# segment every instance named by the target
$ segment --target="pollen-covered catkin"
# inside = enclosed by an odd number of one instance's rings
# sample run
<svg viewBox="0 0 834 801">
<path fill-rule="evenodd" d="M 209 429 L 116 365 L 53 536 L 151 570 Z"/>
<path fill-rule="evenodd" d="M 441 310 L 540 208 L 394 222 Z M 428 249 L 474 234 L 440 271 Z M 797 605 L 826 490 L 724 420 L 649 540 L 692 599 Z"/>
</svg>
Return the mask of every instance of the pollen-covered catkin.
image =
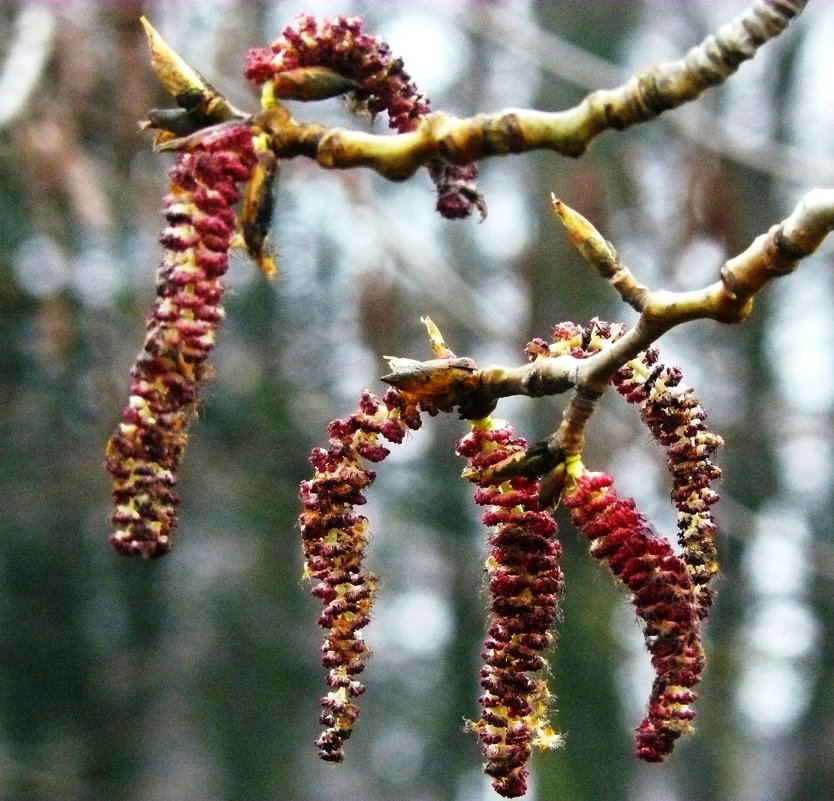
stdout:
<svg viewBox="0 0 834 801">
<path fill-rule="evenodd" d="M 305 575 L 317 582 L 311 592 L 326 605 L 318 622 L 328 632 L 322 648 L 322 663 L 328 671 L 329 692 L 322 700 L 321 723 L 326 727 L 316 743 L 322 760 L 337 762 L 344 760 L 343 742 L 350 736 L 359 711 L 354 699 L 366 689 L 356 677 L 363 671 L 368 654 L 361 630 L 369 623 L 376 579 L 363 565 L 368 536 L 368 520 L 354 510 L 367 502 L 363 492 L 372 484 L 376 474 L 365 463 L 380 463 L 390 452 L 379 440 L 401 443 L 409 429 L 415 430 L 421 426 L 420 410 L 392 388 L 382 400 L 367 391 L 363 394 L 358 411 L 345 420 L 335 420 L 329 424 L 330 446 L 326 449 L 316 448 L 309 458 L 316 472 L 311 480 L 301 482 L 300 491 L 303 509 L 299 519 L 305 563 Z"/>
<path fill-rule="evenodd" d="M 477 477 L 478 471 L 525 449 L 525 440 L 515 436 L 509 424 L 489 418 L 472 423 L 472 432 L 457 443 L 456 452 L 467 459 L 473 482 L 479 487 L 474 500 L 487 508 L 482 520 L 491 530 L 488 541 L 487 584 L 490 596 L 490 615 L 481 671 L 481 717 L 470 726 L 477 733 L 486 762 L 484 770 L 493 780 L 492 787 L 502 796 L 514 798 L 527 792 L 528 761 L 534 747 L 545 749 L 561 745 L 562 740 L 552 729 L 547 718 L 550 695 L 546 677 L 547 664 L 542 653 L 553 641 L 551 628 L 558 614 L 558 601 L 564 584 L 559 562 L 561 552 L 555 520 L 539 509 L 537 480 L 520 476 L 497 484 Z"/>
<path fill-rule="evenodd" d="M 256 160 L 251 133 L 245 124 L 226 125 L 205 137 L 194 151 L 182 154 L 169 172 L 169 192 L 164 201 L 165 228 L 159 238 L 164 250 L 157 277 L 156 300 L 148 320 L 145 344 L 133 367 L 129 400 L 119 425 L 106 447 L 106 466 L 111 475 L 114 504 L 112 546 L 122 554 L 156 557 L 169 551 L 176 526 L 177 496 L 174 489 L 187 438 L 187 427 L 197 408 L 200 388 L 211 372 L 208 361 L 223 314 L 224 274 L 228 266 L 229 251 L 236 224 L 234 206 L 239 197 L 238 184 L 248 180 Z"/>
</svg>

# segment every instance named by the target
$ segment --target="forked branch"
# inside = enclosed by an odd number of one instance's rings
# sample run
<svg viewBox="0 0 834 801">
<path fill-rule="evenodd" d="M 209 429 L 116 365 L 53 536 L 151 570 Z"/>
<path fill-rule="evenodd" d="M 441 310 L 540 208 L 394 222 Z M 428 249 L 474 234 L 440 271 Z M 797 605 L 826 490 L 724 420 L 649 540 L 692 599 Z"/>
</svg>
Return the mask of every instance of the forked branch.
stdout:
<svg viewBox="0 0 834 801">
<path fill-rule="evenodd" d="M 480 719 L 474 723 L 495 791 L 512 798 L 526 791 L 527 762 L 533 747 L 550 748 L 562 742 L 548 722 L 547 650 L 563 584 L 556 525 L 547 510 L 560 499 L 591 544 L 591 551 L 629 591 L 656 672 L 647 712 L 637 731 L 637 755 L 649 761 L 661 761 L 691 728 L 696 687 L 704 667 L 700 628 L 713 602 L 712 580 L 718 572 L 712 484 L 721 474 L 712 457 L 722 440 L 706 426 L 706 413 L 678 367 L 662 364 L 653 343 L 670 329 L 694 319 L 739 322 L 750 314 L 755 296 L 817 249 L 834 227 L 834 188 L 807 193 L 792 214 L 722 266 L 714 282 L 698 291 L 675 292 L 643 286 L 589 221 L 554 197 L 553 209 L 582 256 L 639 316 L 632 328 L 595 320 L 587 327 L 568 322 L 554 326 L 552 343 L 536 339 L 527 345 L 527 365 L 481 368 L 471 359 L 455 355 L 432 322 L 425 318 L 434 359 L 423 361 L 389 357 L 391 372 L 382 379 L 393 386 L 382 400 L 365 391 L 355 414 L 328 425 L 329 445 L 312 451 L 313 478 L 300 484 L 303 510 L 299 518 L 307 576 L 317 581 L 312 593 L 325 604 L 318 623 L 327 631 L 322 654 L 329 690 L 322 702 L 324 731 L 316 744 L 323 759 L 339 762 L 359 712 L 360 678 L 369 652 L 361 632 L 370 620 L 376 579 L 363 563 L 369 523 L 358 511 L 389 448 L 421 425 L 421 416 L 456 410 L 471 422 L 471 432 L 456 444 L 490 531 L 487 563 L 490 619 L 484 644 Z M 237 109 L 163 42 L 146 21 L 154 69 L 179 108 L 150 112 L 144 127 L 156 130 L 156 148 L 179 153 L 169 175 L 157 292 L 144 347 L 133 370 L 129 402 L 106 451 L 115 502 L 113 544 L 120 553 L 157 557 L 170 550 L 176 521 L 178 471 L 223 313 L 224 276 L 232 246 L 242 245 L 265 274 L 276 272 L 268 242 L 279 159 L 304 155 L 329 168 L 369 167 L 391 180 L 403 180 L 425 166 L 437 187 L 437 211 L 454 220 L 486 208 L 476 184 L 477 161 L 486 157 L 542 149 L 577 158 L 602 130 L 627 128 L 681 105 L 726 79 L 801 12 L 806 0 L 757 0 L 753 6 L 679 60 L 651 67 L 615 89 L 592 92 L 574 109 L 558 112 L 511 110 L 464 120 L 430 112 L 428 103 L 383 40 L 366 33 L 359 18 L 322 19 L 303 13 L 270 46 L 249 51 L 245 76 L 260 88 L 262 110 L 254 115 Z M 678 525 L 679 552 L 656 533 L 631 500 L 618 498 L 609 475 L 591 472 L 581 463 L 585 429 L 600 396 L 611 384 L 628 403 L 639 406 L 641 420 L 666 452 Z M 559 427 L 548 440 L 527 447 L 507 423 L 490 416 L 500 398 L 513 395 L 544 396 L 571 392 Z M 342 94 L 372 115 L 385 112 L 396 137 L 299 124 L 281 101 L 324 99 Z"/>
<path fill-rule="evenodd" d="M 635 326 L 602 340 L 597 351 L 583 358 L 550 351 L 539 352 L 529 363 L 515 367 L 491 366 L 480 369 L 469 359 L 438 359 L 428 362 L 397 359 L 389 361 L 393 371 L 381 379 L 431 404 L 440 399 L 445 406 L 457 406 L 465 417 L 473 417 L 473 409 L 484 415 L 503 397 L 556 395 L 574 389 L 561 425 L 546 446 L 552 458 L 542 458 L 541 448 L 531 448 L 527 454 L 495 469 L 498 476 L 547 471 L 564 456 L 582 452 L 584 427 L 593 410 L 596 399 L 606 390 L 617 371 L 656 342 L 663 334 L 683 323 L 698 319 L 711 319 L 724 323 L 740 322 L 752 312 L 754 298 L 774 279 L 794 271 L 801 260 L 815 251 L 834 228 L 834 190 L 815 189 L 804 196 L 789 217 L 753 241 L 747 250 L 727 261 L 720 269 L 718 280 L 702 289 L 685 292 L 650 289 L 639 283 L 612 246 L 589 221 L 554 197 L 553 208 L 575 246 L 590 265 L 617 290 L 623 300 L 640 314 Z"/>
</svg>

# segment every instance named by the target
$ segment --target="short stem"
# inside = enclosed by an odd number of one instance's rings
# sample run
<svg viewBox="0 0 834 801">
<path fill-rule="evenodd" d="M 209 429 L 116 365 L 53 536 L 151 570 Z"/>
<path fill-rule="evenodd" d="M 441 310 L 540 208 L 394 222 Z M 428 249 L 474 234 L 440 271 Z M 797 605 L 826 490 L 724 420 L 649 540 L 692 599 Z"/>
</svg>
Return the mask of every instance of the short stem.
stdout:
<svg viewBox="0 0 834 801">
<path fill-rule="evenodd" d="M 559 427 L 549 442 L 551 450 L 560 449 L 568 456 L 581 455 L 585 443 L 584 432 L 587 424 L 595 408 L 601 393 L 581 387 L 577 387 L 573 394 L 563 415 L 563 419 Z"/>
</svg>

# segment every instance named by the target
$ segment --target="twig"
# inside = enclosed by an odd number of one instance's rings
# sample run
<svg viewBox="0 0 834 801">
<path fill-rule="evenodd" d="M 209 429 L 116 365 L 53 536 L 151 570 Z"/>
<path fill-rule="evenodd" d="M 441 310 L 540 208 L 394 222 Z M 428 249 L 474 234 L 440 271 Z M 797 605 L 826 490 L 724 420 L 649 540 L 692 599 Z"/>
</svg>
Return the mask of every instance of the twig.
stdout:
<svg viewBox="0 0 834 801">
<path fill-rule="evenodd" d="M 434 7 L 471 33 L 485 39 L 533 65 L 548 74 L 586 90 L 618 85 L 631 75 L 629 70 L 585 50 L 553 32 L 545 30 L 508 7 L 497 5 L 473 7 L 469 5 L 441 3 Z M 818 154 L 811 155 L 797 147 L 774 141 L 751 142 L 748 127 L 724 118 L 701 105 L 689 104 L 676 114 L 664 118 L 683 138 L 698 147 L 767 175 L 796 182 L 819 181 L 821 175 L 827 180 L 834 176 L 834 160 Z"/>
<path fill-rule="evenodd" d="M 620 336 L 612 338 L 596 353 L 586 358 L 540 355 L 528 364 L 514 367 L 492 366 L 480 369 L 468 358 L 438 358 L 428 362 L 391 359 L 392 372 L 381 380 L 431 403 L 437 394 L 445 408 L 457 406 L 461 411 L 491 409 L 501 397 L 556 395 L 574 389 L 559 429 L 547 442 L 529 449 L 528 456 L 493 468 L 498 477 L 552 469 L 554 460 L 582 451 L 584 428 L 598 398 L 606 389 L 615 373 L 675 326 L 695 319 L 711 319 L 724 323 L 738 323 L 751 313 L 754 299 L 773 279 L 794 272 L 800 260 L 814 252 L 834 229 L 834 190 L 816 189 L 805 195 L 788 218 L 757 238 L 745 251 L 726 262 L 720 270 L 720 279 L 702 289 L 688 292 L 651 291 L 638 282 L 613 248 L 586 219 L 555 198 L 554 209 L 572 241 L 590 264 L 617 289 L 624 301 L 641 313 L 635 325 Z"/>
<path fill-rule="evenodd" d="M 707 88 L 721 83 L 736 71 L 741 63 L 753 57 L 760 46 L 779 35 L 804 7 L 808 0 L 760 0 L 678 60 L 661 63 L 642 71 L 614 89 L 597 90 L 572 109 L 556 112 L 514 109 L 462 119 L 438 113 L 428 115 L 414 131 L 390 138 L 336 128 L 327 130 L 317 125 L 301 125 L 289 119 L 283 107 L 276 115 L 270 109 L 256 116 L 255 123 L 274 136 L 274 150 L 279 157 L 309 156 L 328 169 L 367 167 L 392 180 L 404 180 L 433 159 L 442 158 L 455 164 L 468 164 L 486 157 L 544 149 L 574 158 L 583 154 L 596 136 L 608 129 L 620 130 L 647 121 L 699 97 Z"/>
<path fill-rule="evenodd" d="M 720 279 L 700 290 L 685 292 L 672 292 L 665 290 L 647 291 L 635 281 L 626 267 L 620 263 L 619 290 L 627 303 L 634 301 L 640 314 L 637 324 L 607 349 L 579 364 L 577 379 L 582 386 L 603 388 L 621 365 L 641 352 L 675 326 L 695 319 L 711 319 L 725 323 L 739 323 L 752 312 L 754 296 L 761 292 L 773 279 L 793 272 L 801 260 L 815 251 L 834 228 L 834 190 L 815 189 L 805 195 L 788 218 L 754 240 L 745 251 L 726 262 L 720 269 Z M 604 277 L 609 277 L 610 255 L 606 250 L 612 246 L 582 217 L 581 228 L 590 240 L 596 240 L 596 246 L 587 245 L 579 250 L 586 257 L 600 251 L 605 257 L 598 262 L 590 261 Z M 576 212 L 570 212 L 574 218 L 581 218 Z"/>
</svg>

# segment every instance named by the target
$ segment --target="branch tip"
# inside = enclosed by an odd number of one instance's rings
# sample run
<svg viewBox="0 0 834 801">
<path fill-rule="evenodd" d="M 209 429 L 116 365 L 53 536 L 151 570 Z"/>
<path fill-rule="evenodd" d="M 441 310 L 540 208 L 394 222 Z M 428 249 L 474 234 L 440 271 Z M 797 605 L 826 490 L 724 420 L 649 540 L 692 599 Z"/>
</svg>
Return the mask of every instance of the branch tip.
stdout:
<svg viewBox="0 0 834 801">
<path fill-rule="evenodd" d="M 617 257 L 613 247 L 599 232 L 590 221 L 581 214 L 553 195 L 552 204 L 554 212 L 564 226 L 571 241 L 585 259 L 596 266 L 601 259 L 607 262 L 615 261 Z"/>
<path fill-rule="evenodd" d="M 139 18 L 147 36 L 151 57 L 151 65 L 159 80 L 179 104 L 182 97 L 200 95 L 208 89 L 208 85 L 199 73 L 191 67 L 168 45 L 144 15 Z"/>
<path fill-rule="evenodd" d="M 432 351 L 437 359 L 455 358 L 455 354 L 447 345 L 439 329 L 430 317 L 426 316 L 420 318 L 420 322 L 426 327 Z"/>
</svg>

